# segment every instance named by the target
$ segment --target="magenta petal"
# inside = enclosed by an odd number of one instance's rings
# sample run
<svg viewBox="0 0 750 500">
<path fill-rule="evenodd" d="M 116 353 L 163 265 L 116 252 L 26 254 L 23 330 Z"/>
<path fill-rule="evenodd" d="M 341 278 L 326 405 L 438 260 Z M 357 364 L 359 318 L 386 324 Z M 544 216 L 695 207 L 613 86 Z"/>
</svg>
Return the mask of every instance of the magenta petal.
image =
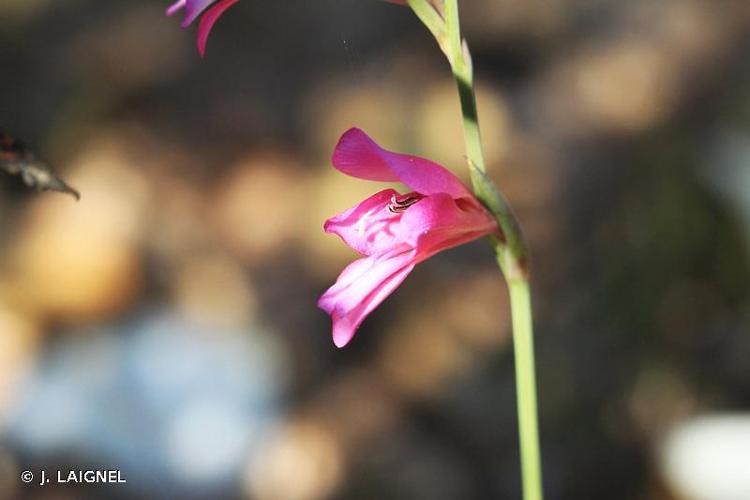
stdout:
<svg viewBox="0 0 750 500">
<path fill-rule="evenodd" d="M 176 2 L 171 5 L 167 8 L 166 13 L 169 17 L 173 15 L 186 6 L 186 0 L 177 0 Z"/>
<path fill-rule="evenodd" d="M 239 1 L 240 0 L 220 0 L 205 13 L 201 19 L 199 24 L 197 41 L 199 53 L 204 57 L 208 37 L 213 26 L 218 19 L 226 10 Z"/>
<path fill-rule="evenodd" d="M 397 191 L 390 189 L 386 189 L 370 197 L 348 210 L 327 220 L 324 226 L 325 231 L 336 234 L 342 238 L 346 244 L 361 254 L 367 256 L 378 253 L 383 253 L 394 247 L 397 238 L 394 227 L 402 215 L 390 212 L 387 207 L 393 197 L 398 195 Z"/>
<path fill-rule="evenodd" d="M 217 0 L 178 0 L 167 9 L 167 15 L 173 15 L 180 10 L 184 8 L 185 10 L 185 14 L 181 25 L 185 27 L 189 26 L 203 11 Z"/>
<path fill-rule="evenodd" d="M 397 227 L 398 234 L 397 239 L 417 248 L 419 253 L 419 262 L 438 252 L 462 244 L 497 231 L 497 221 L 482 207 L 476 206 L 465 199 L 455 200 L 445 193 L 440 193 L 426 197 L 407 210 L 401 218 Z"/>
<path fill-rule="evenodd" d="M 458 178 L 445 168 L 424 158 L 391 152 L 383 149 L 360 129 L 352 128 L 342 136 L 334 151 L 332 162 L 337 169 L 351 176 L 368 180 L 391 182 L 401 181 L 415 191 L 425 195 L 445 192 L 455 198 L 474 197 Z"/>
<path fill-rule="evenodd" d="M 365 318 L 402 283 L 414 267 L 414 252 L 406 246 L 380 256 L 375 256 L 357 260 L 345 268 L 334 285 L 328 289 L 318 302 L 318 306 L 330 314 L 333 322 L 333 342 L 338 347 L 343 347 L 349 342 Z"/>
</svg>

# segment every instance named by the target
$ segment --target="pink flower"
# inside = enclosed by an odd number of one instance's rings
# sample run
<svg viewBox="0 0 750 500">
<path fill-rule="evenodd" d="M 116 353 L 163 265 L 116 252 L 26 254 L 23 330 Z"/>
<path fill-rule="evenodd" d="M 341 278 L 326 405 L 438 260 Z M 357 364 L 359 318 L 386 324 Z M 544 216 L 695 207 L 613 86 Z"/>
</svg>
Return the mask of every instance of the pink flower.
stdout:
<svg viewBox="0 0 750 500">
<path fill-rule="evenodd" d="M 197 41 L 199 53 L 204 56 L 208 37 L 213 26 L 218 19 L 226 10 L 240 0 L 178 0 L 167 9 L 167 15 L 171 16 L 184 8 L 185 14 L 182 24 L 183 27 L 187 27 L 199 16 L 205 11 L 199 23 Z"/>
<path fill-rule="evenodd" d="M 460 245 L 497 231 L 496 221 L 457 177 L 443 167 L 425 159 L 384 150 L 362 131 L 355 128 L 344 133 L 335 149 L 332 160 L 334 166 L 343 173 L 366 180 L 393 182 L 400 181 L 414 191 L 402 195 L 390 188 L 380 191 L 352 208 L 328 220 L 324 226 L 325 231 L 337 234 L 352 248 L 364 256 L 346 267 L 335 284 L 326 291 L 318 302 L 318 306 L 330 314 L 333 322 L 333 341 L 337 347 L 342 347 L 349 342 L 365 318 L 402 283 L 416 264 L 443 250 Z"/>
</svg>

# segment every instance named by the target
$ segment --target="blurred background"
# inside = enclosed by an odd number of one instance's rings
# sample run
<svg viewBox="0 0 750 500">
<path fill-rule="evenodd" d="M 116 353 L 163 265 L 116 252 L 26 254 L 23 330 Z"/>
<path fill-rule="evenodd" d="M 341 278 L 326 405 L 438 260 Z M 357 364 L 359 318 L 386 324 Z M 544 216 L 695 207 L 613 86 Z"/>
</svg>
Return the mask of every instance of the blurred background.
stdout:
<svg viewBox="0 0 750 500">
<path fill-rule="evenodd" d="M 0 498 L 243 498 L 265 500 L 372 499 L 520 499 L 514 380 L 507 294 L 488 245 L 481 241 L 439 255 L 418 267 L 400 289 L 367 320 L 350 346 L 338 351 L 331 342 L 329 318 L 314 304 L 355 254 L 334 236 L 322 233 L 323 221 L 383 187 L 339 174 L 328 163 L 333 146 L 348 126 L 360 126 L 387 148 L 425 155 L 465 175 L 457 95 L 442 55 L 408 9 L 375 0 L 240 1 L 216 25 L 203 61 L 195 50 L 195 32 L 164 16 L 167 0 L 0 0 L 0 127 L 25 142 L 83 194 L 81 200 L 29 191 L 15 178 L 0 175 Z M 461 5 L 478 75 L 480 115 L 490 172 L 515 207 L 532 248 L 543 461 L 548 499 L 747 500 L 750 492 L 750 2 L 729 0 L 474 0 Z M 121 468 L 126 485 L 22 485 L 19 473 L 47 469 Z"/>
</svg>

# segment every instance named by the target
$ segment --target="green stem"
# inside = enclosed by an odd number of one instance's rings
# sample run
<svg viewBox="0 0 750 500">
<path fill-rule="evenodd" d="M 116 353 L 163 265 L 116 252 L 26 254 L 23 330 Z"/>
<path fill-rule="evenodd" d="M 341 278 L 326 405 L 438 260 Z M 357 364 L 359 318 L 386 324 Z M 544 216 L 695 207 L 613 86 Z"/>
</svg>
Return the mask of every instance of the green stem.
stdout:
<svg viewBox="0 0 750 500">
<path fill-rule="evenodd" d="M 487 175 L 481 139 L 471 56 L 461 37 L 458 0 L 445 0 L 445 21 L 441 18 L 427 0 L 408 0 L 409 4 L 436 37 L 441 48 L 449 60 L 458 88 L 462 112 L 465 143 L 473 189 L 478 199 L 484 203 L 497 219 L 501 235 L 489 238 L 495 251 L 498 264 L 504 274 L 509 289 L 513 331 L 519 428 L 519 443 L 521 459 L 523 494 L 524 500 L 542 500 L 543 495 L 540 453 L 533 339 L 533 320 L 527 262 L 528 251 L 517 220 L 507 201 Z M 432 9 L 433 15 L 426 13 L 427 8 Z M 436 15 L 443 24 L 437 23 Z"/>
<path fill-rule="evenodd" d="M 517 409 L 519 425 L 519 441 L 522 465 L 523 499 L 528 500 L 543 500 L 539 437 L 538 432 L 536 386 L 532 312 L 529 283 L 523 279 L 508 281 L 512 315 L 517 395 Z"/>
<path fill-rule="evenodd" d="M 447 33 L 449 50 L 447 54 L 456 82 L 460 100 L 467 157 L 473 189 L 478 199 L 484 203 L 496 217 L 502 234 L 501 240 L 492 240 L 502 264 L 502 268 L 508 278 L 508 272 L 526 274 L 527 250 L 518 222 L 508 202 L 487 175 L 480 130 L 473 71 L 473 66 L 468 48 L 462 41 L 457 0 L 446 0 L 445 6 L 446 18 L 445 22 Z"/>
<path fill-rule="evenodd" d="M 457 1 L 446 1 L 445 7 L 446 15 L 446 29 L 448 34 L 449 46 L 448 58 L 457 83 L 462 112 L 465 138 L 468 159 L 480 172 L 487 172 L 483 154 L 474 86 L 472 65 L 468 55 L 468 51 L 464 51 L 461 37 L 460 24 Z M 472 168 L 472 181 L 476 187 L 482 180 L 477 178 Z"/>
</svg>

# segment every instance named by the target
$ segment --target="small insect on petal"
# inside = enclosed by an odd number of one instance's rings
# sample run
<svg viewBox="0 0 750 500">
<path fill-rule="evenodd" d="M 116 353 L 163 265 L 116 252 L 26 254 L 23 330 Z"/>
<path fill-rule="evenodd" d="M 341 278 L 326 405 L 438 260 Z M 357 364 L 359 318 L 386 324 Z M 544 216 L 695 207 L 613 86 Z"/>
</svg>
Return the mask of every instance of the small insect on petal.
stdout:
<svg viewBox="0 0 750 500">
<path fill-rule="evenodd" d="M 388 211 L 395 214 L 404 212 L 407 209 L 425 197 L 417 193 L 411 193 L 406 195 L 401 196 L 393 195 L 388 206 Z"/>
</svg>

